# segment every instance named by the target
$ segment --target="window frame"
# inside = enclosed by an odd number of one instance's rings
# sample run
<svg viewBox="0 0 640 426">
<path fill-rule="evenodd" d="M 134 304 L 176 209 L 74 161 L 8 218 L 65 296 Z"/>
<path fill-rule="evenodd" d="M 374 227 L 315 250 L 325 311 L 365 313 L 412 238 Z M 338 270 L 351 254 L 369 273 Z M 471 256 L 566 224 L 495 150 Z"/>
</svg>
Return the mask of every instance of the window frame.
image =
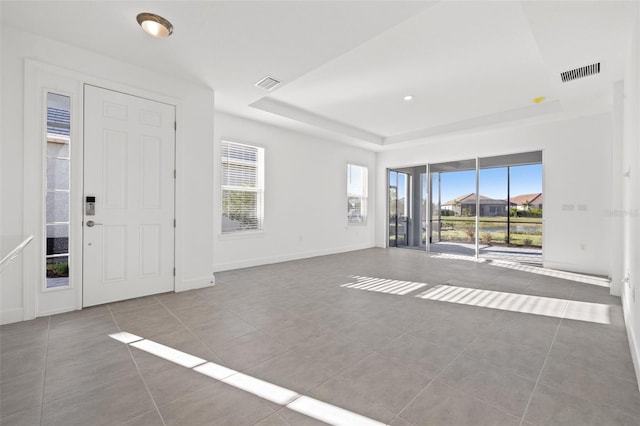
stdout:
<svg viewBox="0 0 640 426">
<path fill-rule="evenodd" d="M 369 167 L 365 165 L 354 162 L 347 162 L 346 190 L 347 206 L 346 218 L 348 226 L 365 226 L 368 222 L 368 212 L 369 172 Z M 362 182 L 362 186 L 363 194 L 353 194 L 349 192 L 350 180 L 350 167 L 358 167 L 364 171 L 364 182 Z M 350 211 L 349 202 L 351 198 L 360 198 L 360 220 L 354 220 L 351 218 Z"/>
<path fill-rule="evenodd" d="M 240 142 L 223 138 L 221 141 L 219 158 L 220 162 L 220 206 L 221 210 L 220 219 L 220 237 L 247 236 L 253 234 L 260 234 L 264 233 L 265 175 L 265 147 L 254 143 Z M 255 164 L 256 170 L 256 187 L 243 187 L 235 185 L 225 185 L 225 165 L 230 163 L 224 160 L 223 156 L 225 145 L 245 146 L 256 150 L 256 160 Z M 223 223 L 225 216 L 224 198 L 225 191 L 231 191 L 251 193 L 256 193 L 256 206 L 255 213 L 257 221 L 256 228 L 240 229 L 226 229 Z"/>
</svg>

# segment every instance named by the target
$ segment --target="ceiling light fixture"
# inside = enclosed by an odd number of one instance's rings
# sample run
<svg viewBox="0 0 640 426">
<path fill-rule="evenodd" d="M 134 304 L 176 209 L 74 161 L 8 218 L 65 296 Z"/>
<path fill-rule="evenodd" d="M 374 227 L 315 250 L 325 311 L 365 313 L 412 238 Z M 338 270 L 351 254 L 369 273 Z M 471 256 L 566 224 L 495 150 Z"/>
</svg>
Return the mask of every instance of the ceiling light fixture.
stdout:
<svg viewBox="0 0 640 426">
<path fill-rule="evenodd" d="M 165 38 L 170 36 L 173 32 L 173 25 L 167 20 L 161 16 L 150 13 L 139 13 L 136 18 L 138 23 L 147 34 L 156 38 Z"/>
<path fill-rule="evenodd" d="M 533 103 L 538 104 L 539 104 L 545 101 L 545 97 L 543 96 L 539 97 L 533 98 Z"/>
<path fill-rule="evenodd" d="M 407 95 L 402 98 L 406 101 L 410 101 L 413 100 L 413 96 L 411 95 Z"/>
</svg>

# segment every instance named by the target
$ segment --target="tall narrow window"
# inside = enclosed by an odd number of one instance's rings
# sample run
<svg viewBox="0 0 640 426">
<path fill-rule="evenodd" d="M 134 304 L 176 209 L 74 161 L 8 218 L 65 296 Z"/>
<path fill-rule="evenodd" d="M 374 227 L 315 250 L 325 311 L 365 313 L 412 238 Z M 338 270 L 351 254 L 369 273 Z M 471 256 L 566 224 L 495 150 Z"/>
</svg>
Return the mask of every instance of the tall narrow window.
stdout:
<svg viewBox="0 0 640 426">
<path fill-rule="evenodd" d="M 366 223 L 367 217 L 367 198 L 368 176 L 368 168 L 352 164 L 347 164 L 347 209 L 348 223 L 358 224 L 362 224 Z"/>
<path fill-rule="evenodd" d="M 222 169 L 222 234 L 246 231 L 259 231 L 263 230 L 264 166 L 264 149 L 256 146 L 231 142 L 223 141 L 221 157 Z"/>
<path fill-rule="evenodd" d="M 70 97 L 48 92 L 47 97 L 47 130 L 46 134 L 47 152 L 46 195 L 46 288 L 64 287 L 69 285 L 69 267 L 70 189 Z"/>
</svg>

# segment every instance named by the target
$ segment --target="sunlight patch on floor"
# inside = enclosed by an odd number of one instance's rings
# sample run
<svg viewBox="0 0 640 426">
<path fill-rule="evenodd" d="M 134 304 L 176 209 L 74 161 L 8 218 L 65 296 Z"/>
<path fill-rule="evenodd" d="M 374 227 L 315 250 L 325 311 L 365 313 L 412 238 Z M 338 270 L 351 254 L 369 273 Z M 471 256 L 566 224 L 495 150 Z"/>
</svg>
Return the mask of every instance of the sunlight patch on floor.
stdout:
<svg viewBox="0 0 640 426">
<path fill-rule="evenodd" d="M 454 260 L 461 260 L 470 261 L 478 263 L 483 263 L 488 262 L 488 259 L 482 258 L 477 258 L 474 256 L 469 256 L 452 254 L 442 253 L 433 253 L 429 255 L 433 258 L 445 259 Z"/>
<path fill-rule="evenodd" d="M 277 404 L 281 405 L 305 415 L 332 425 L 341 426 L 359 425 L 364 426 L 383 426 L 384 424 L 375 420 L 337 406 L 302 395 L 296 392 L 217 364 L 142 337 L 125 332 L 121 332 L 108 335 L 115 340 L 144 351 L 199 373 Z"/>
<path fill-rule="evenodd" d="M 340 285 L 343 287 L 391 294 L 404 295 L 426 286 L 428 284 L 421 283 L 388 279 L 370 277 L 358 276 L 348 276 L 356 281 Z"/>
<path fill-rule="evenodd" d="M 526 272 L 568 280 L 582 283 L 606 287 L 610 287 L 610 279 L 569 272 L 550 269 L 526 265 L 516 263 L 497 260 L 493 260 L 490 265 L 494 266 Z"/>
<path fill-rule="evenodd" d="M 605 324 L 610 324 L 610 305 L 602 304 L 522 294 L 493 291 L 446 285 L 438 285 L 415 296 L 423 299 L 481 307 L 523 313 L 561 318 Z"/>
</svg>

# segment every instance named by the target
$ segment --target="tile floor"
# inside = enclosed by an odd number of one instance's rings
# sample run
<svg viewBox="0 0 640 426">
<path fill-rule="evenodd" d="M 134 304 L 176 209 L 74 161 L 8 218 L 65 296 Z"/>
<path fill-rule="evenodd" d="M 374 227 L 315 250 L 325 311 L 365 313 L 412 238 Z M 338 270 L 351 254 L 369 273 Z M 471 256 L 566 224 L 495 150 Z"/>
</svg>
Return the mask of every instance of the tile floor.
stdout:
<svg viewBox="0 0 640 426">
<path fill-rule="evenodd" d="M 462 260 L 434 258 L 418 251 L 372 249 L 221 273 L 214 288 L 137 299 L 0 327 L 1 400 L 0 423 L 4 425 L 313 425 L 322 423 L 288 405 L 280 405 L 108 337 L 111 333 L 126 331 L 373 420 L 390 425 L 640 425 L 640 399 L 625 332 L 619 298 L 608 296 L 608 288 Z M 607 312 L 607 323 L 563 319 L 561 315 L 537 315 L 415 297 L 442 284 L 499 292 L 535 295 L 548 302 L 574 300 Z"/>
</svg>

